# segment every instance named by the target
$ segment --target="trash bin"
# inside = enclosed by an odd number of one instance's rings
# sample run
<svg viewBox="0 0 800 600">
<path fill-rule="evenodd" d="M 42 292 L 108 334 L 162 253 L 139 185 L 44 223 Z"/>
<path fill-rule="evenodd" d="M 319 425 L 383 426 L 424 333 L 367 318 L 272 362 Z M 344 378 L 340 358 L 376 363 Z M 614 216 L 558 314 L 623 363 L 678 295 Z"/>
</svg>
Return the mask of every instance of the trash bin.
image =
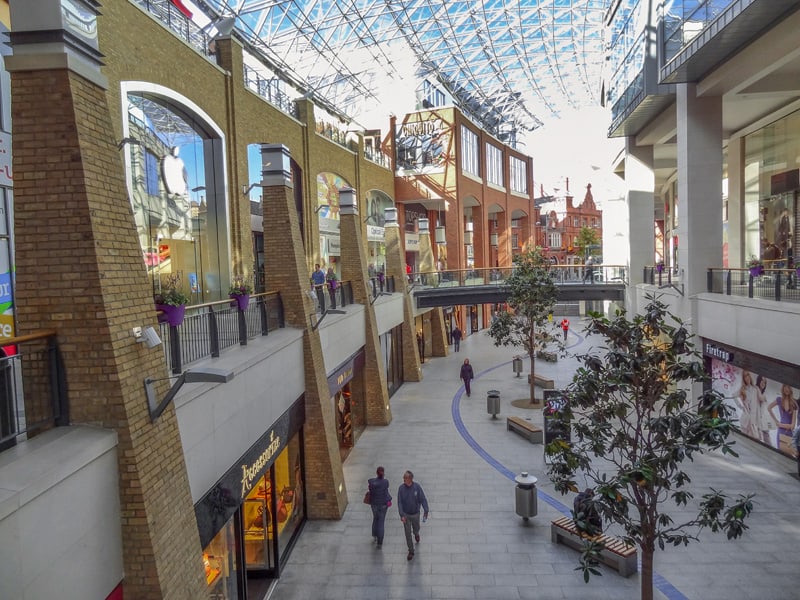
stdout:
<svg viewBox="0 0 800 600">
<path fill-rule="evenodd" d="M 497 414 L 500 413 L 500 392 L 496 390 L 489 390 L 487 393 L 487 413 L 492 414 L 492 418 L 495 419 Z"/>
<path fill-rule="evenodd" d="M 536 483 L 539 480 L 526 472 L 523 472 L 514 478 L 518 485 L 515 490 L 516 508 L 516 514 L 520 516 L 526 521 L 531 517 L 536 516 L 538 511 Z"/>
<path fill-rule="evenodd" d="M 523 370 L 523 365 L 521 357 L 518 356 L 513 358 L 512 364 L 512 368 L 514 373 L 516 373 L 516 377 L 519 377 Z"/>
</svg>

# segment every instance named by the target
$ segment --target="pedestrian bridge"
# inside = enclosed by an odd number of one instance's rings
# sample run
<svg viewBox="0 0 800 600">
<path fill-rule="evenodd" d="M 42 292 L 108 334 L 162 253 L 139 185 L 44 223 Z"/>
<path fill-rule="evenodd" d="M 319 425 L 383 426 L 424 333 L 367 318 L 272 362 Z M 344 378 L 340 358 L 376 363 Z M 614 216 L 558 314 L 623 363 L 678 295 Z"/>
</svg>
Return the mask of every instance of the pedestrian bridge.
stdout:
<svg viewBox="0 0 800 600">
<path fill-rule="evenodd" d="M 409 274 L 411 293 L 418 309 L 447 306 L 503 303 L 507 301 L 508 293 L 506 281 L 513 271 L 513 267 L 503 268 L 455 270 L 436 272 L 417 272 Z M 626 267 L 611 265 L 595 265 L 591 273 L 587 273 L 582 266 L 566 265 L 553 265 L 549 269 L 558 290 L 557 302 L 572 302 L 584 300 L 601 300 L 623 301 L 628 280 Z"/>
</svg>

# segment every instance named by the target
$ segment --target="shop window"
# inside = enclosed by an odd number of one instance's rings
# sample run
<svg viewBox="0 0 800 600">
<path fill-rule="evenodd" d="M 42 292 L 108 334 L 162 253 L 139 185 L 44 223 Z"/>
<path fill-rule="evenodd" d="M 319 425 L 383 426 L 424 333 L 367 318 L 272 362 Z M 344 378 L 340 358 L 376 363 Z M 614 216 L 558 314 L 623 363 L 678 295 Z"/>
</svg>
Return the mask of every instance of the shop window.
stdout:
<svg viewBox="0 0 800 600">
<path fill-rule="evenodd" d="M 240 575 L 235 552 L 236 545 L 235 536 L 234 518 L 227 523 L 223 527 L 203 551 L 202 555 L 210 600 L 228 600 L 238 598 L 237 583 Z"/>
<path fill-rule="evenodd" d="M 226 298 L 230 279 L 227 249 L 227 207 L 224 195 L 215 193 L 223 169 L 221 132 L 203 116 L 196 114 L 177 100 L 174 93 L 156 86 L 147 91 L 128 90 L 125 95 L 127 102 L 126 142 L 123 146 L 126 154 L 130 195 L 137 232 L 154 295 L 172 284 L 190 297 L 193 304 Z"/>
</svg>

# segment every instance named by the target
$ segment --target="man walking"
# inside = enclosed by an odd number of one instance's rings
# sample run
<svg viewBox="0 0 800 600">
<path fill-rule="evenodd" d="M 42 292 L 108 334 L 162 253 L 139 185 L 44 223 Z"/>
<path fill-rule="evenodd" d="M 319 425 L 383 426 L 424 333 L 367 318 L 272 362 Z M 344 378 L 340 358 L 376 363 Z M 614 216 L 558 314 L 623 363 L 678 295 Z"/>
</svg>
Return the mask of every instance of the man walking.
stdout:
<svg viewBox="0 0 800 600">
<path fill-rule="evenodd" d="M 590 255 L 586 260 L 585 264 L 585 268 L 583 281 L 586 282 L 587 278 L 590 283 L 594 283 L 593 273 L 594 269 L 594 258 Z"/>
<path fill-rule="evenodd" d="M 569 324 L 569 320 L 565 317 L 561 322 L 560 325 L 563 331 L 563 337 L 564 341 L 566 341 L 570 323 Z"/>
<path fill-rule="evenodd" d="M 460 346 L 460 342 L 462 338 L 462 333 L 457 324 L 452 330 L 451 335 L 453 342 L 455 352 L 459 352 Z"/>
<path fill-rule="evenodd" d="M 420 507 L 424 508 L 423 521 L 427 520 L 429 513 L 429 508 L 426 496 L 421 486 L 413 481 L 413 473 L 407 469 L 403 476 L 403 484 L 399 486 L 397 497 L 397 503 L 401 521 L 403 523 L 408 550 L 407 560 L 412 560 L 415 553 L 415 548 L 412 538 L 412 530 L 416 541 L 420 543 Z"/>
</svg>

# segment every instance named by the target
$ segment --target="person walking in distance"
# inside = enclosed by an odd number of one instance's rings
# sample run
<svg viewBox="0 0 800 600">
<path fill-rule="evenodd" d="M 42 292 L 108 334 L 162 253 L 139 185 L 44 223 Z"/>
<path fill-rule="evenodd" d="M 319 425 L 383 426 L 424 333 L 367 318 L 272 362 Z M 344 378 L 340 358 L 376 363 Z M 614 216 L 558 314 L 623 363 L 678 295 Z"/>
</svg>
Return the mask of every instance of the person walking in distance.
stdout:
<svg viewBox="0 0 800 600">
<path fill-rule="evenodd" d="M 412 538 L 412 531 L 416 542 L 420 543 L 420 506 L 424 511 L 422 521 L 426 521 L 429 515 L 429 508 L 427 499 L 421 486 L 413 480 L 413 473 L 408 469 L 403 476 L 403 483 L 399 487 L 397 495 L 397 503 L 401 521 L 403 524 L 408 550 L 407 560 L 412 560 L 415 553 L 415 548 Z"/>
<path fill-rule="evenodd" d="M 462 338 L 462 333 L 457 324 L 452 330 L 451 335 L 453 342 L 455 352 L 459 352 L 460 348 L 460 342 Z"/>
<path fill-rule="evenodd" d="M 590 283 L 594 283 L 593 273 L 594 271 L 594 258 L 590 255 L 585 262 L 585 268 L 583 281 L 586 282 L 588 278 Z"/>
<path fill-rule="evenodd" d="M 562 329 L 563 333 L 563 337 L 564 341 L 566 341 L 570 323 L 569 324 L 569 320 L 565 317 L 561 322 L 560 325 Z"/>
<path fill-rule="evenodd" d="M 370 504 L 373 517 L 372 524 L 372 536 L 377 545 L 377 548 L 381 548 L 383 543 L 385 527 L 384 526 L 387 510 L 391 505 L 392 498 L 389 492 L 389 484 L 388 480 L 384 478 L 384 467 L 380 466 L 376 470 L 376 477 L 368 480 L 368 489 L 370 493 Z"/>
<path fill-rule="evenodd" d="M 465 389 L 468 397 L 471 395 L 471 380 L 474 379 L 474 372 L 472 367 L 468 358 L 464 360 L 464 362 L 460 370 L 460 377 L 464 382 Z"/>
</svg>

